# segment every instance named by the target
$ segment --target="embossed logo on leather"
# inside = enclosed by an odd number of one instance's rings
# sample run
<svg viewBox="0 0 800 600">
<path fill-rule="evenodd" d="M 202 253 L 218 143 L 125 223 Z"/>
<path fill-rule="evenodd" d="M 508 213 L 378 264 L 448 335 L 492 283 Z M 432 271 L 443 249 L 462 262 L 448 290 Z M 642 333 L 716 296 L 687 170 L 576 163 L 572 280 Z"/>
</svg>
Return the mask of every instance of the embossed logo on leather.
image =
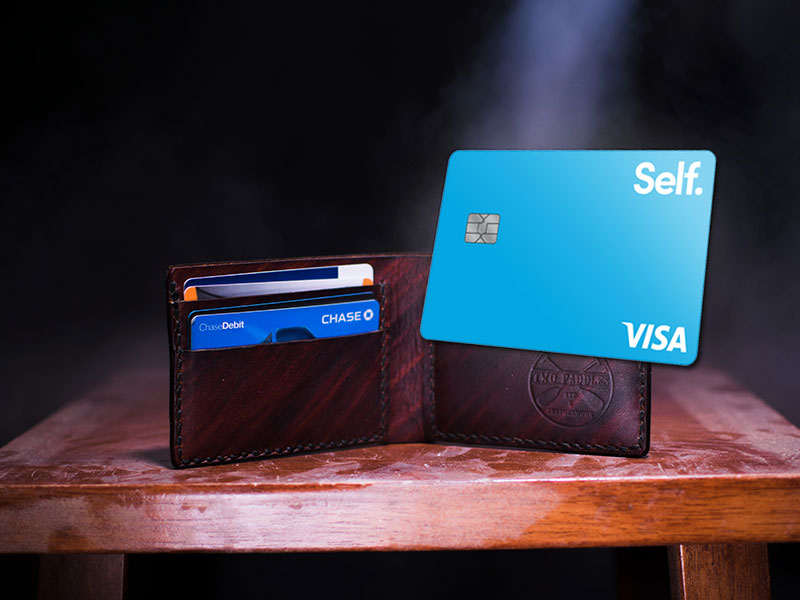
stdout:
<svg viewBox="0 0 800 600">
<path fill-rule="evenodd" d="M 500 214 L 470 213 L 468 216 L 465 235 L 465 242 L 469 243 L 488 244 L 495 244 L 497 239 L 500 219 Z"/>
<path fill-rule="evenodd" d="M 578 356 L 539 354 L 531 368 L 529 378 L 529 387 L 532 402 L 546 419 L 558 425 L 576 427 L 589 424 L 602 416 L 610 403 L 613 393 L 613 379 L 610 367 L 604 359 Z"/>
</svg>

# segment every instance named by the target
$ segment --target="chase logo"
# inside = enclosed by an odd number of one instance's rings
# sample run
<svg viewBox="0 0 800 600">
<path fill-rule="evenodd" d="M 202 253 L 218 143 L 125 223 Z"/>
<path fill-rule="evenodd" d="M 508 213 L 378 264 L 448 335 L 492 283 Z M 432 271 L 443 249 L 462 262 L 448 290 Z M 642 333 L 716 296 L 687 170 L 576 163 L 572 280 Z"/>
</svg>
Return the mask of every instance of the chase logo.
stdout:
<svg viewBox="0 0 800 600">
<path fill-rule="evenodd" d="M 497 239 L 500 218 L 500 214 L 474 213 L 468 214 L 465 237 L 465 242 L 469 243 L 484 244 L 494 244 Z"/>
<path fill-rule="evenodd" d="M 363 311 L 359 310 L 355 311 L 322 314 L 321 321 L 323 325 L 328 325 L 338 323 L 347 323 L 359 321 L 368 321 L 372 320 L 374 316 L 374 311 L 369 308 Z"/>
<path fill-rule="evenodd" d="M 679 161 L 676 172 L 664 171 L 655 176 L 656 167 L 652 162 L 645 161 L 638 164 L 635 170 L 635 177 L 642 183 L 634 183 L 633 187 L 635 192 L 641 195 L 649 194 L 653 191 L 660 195 L 701 195 L 703 191 L 702 187 L 694 187 L 694 182 L 698 178 L 701 161 L 694 161 L 686 168 L 685 161 Z"/>
</svg>

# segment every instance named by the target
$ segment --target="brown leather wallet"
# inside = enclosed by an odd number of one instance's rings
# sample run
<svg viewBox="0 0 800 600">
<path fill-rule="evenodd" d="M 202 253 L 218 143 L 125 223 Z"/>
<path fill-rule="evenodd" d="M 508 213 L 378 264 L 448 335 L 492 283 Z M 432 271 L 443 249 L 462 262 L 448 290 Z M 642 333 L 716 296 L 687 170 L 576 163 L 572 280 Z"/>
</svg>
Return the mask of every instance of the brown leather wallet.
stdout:
<svg viewBox="0 0 800 600">
<path fill-rule="evenodd" d="M 420 337 L 419 328 L 430 260 L 430 254 L 377 254 L 170 266 L 167 276 L 171 382 L 171 456 L 174 467 L 208 465 L 370 444 L 424 442 L 501 446 L 636 457 L 645 456 L 649 447 L 650 395 L 650 365 L 646 363 L 427 341 Z M 365 334 L 224 349 L 192 351 L 188 349 L 188 317 L 192 310 L 247 304 L 248 299 L 182 301 L 183 283 L 191 277 L 364 262 L 374 267 L 376 292 L 382 308 L 380 330 Z M 318 291 L 290 294 L 291 298 L 318 295 Z"/>
</svg>

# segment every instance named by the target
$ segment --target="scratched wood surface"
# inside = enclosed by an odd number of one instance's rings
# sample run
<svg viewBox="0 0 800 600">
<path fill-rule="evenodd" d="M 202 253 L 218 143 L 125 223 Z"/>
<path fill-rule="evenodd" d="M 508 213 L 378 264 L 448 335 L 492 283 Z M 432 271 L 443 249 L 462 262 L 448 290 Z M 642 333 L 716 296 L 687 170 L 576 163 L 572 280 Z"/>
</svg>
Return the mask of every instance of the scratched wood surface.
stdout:
<svg viewBox="0 0 800 600">
<path fill-rule="evenodd" d="M 800 540 L 800 431 L 725 375 L 709 369 L 655 368 L 653 376 L 652 451 L 643 459 L 585 456 L 519 450 L 416 444 L 372 447 L 178 471 L 168 465 L 167 374 L 159 371 L 132 372 L 120 375 L 0 449 L 0 552 L 59 552 L 226 551 L 360 549 L 505 548 L 638 545 Z"/>
</svg>

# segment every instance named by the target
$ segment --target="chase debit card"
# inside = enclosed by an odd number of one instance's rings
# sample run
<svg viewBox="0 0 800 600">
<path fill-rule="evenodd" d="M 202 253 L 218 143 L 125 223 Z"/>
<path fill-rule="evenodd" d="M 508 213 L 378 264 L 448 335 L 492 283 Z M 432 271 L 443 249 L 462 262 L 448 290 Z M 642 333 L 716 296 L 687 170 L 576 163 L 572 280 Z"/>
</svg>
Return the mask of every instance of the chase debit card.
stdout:
<svg viewBox="0 0 800 600">
<path fill-rule="evenodd" d="M 273 343 L 359 334 L 379 330 L 380 305 L 375 299 L 360 300 L 287 307 L 277 306 L 262 308 L 244 306 L 216 311 L 199 311 L 190 317 L 190 350 L 218 349 L 268 343 Z"/>
<path fill-rule="evenodd" d="M 716 157 L 709 151 L 589 151 L 456 151 L 449 159 L 420 331 L 425 339 L 690 366 L 697 358 Z"/>
</svg>

